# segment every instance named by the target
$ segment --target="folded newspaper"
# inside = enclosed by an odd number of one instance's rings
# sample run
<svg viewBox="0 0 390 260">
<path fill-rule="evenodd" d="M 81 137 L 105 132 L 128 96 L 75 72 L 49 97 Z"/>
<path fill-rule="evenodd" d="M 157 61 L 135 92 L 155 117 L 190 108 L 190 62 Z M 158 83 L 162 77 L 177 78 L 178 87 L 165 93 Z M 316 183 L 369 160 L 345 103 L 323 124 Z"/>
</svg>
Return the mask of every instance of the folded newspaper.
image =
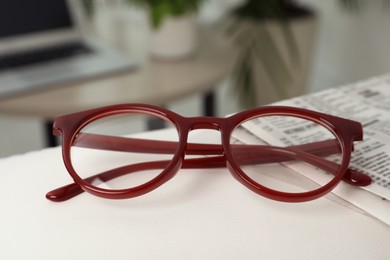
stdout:
<svg viewBox="0 0 390 260">
<path fill-rule="evenodd" d="M 350 168 L 355 169 L 368 174 L 372 177 L 373 183 L 366 187 L 358 188 L 342 183 L 332 191 L 332 192 L 369 214 L 389 225 L 390 225 L 390 74 L 385 76 L 374 78 L 364 81 L 319 92 L 275 103 L 272 105 L 277 105 L 294 106 L 322 112 L 355 120 L 362 123 L 364 131 L 364 140 L 360 142 L 355 142 L 355 149 L 351 159 Z M 246 131 L 242 131 L 239 136 L 235 136 L 242 142 L 246 142 L 251 138 L 256 138 L 263 142 L 272 143 L 279 142 L 284 139 L 287 142 L 292 141 L 293 137 L 288 134 L 288 128 L 294 128 L 294 125 L 283 125 L 285 131 L 273 131 L 279 133 L 283 132 L 283 136 L 275 136 L 264 134 L 265 131 L 270 132 L 270 125 L 267 123 L 267 129 L 263 129 L 263 125 L 254 123 L 245 125 Z M 304 167 L 294 169 L 314 181 L 321 182 L 321 179 L 313 179 L 314 175 L 309 173 Z M 306 136 L 304 131 L 300 133 L 301 137 Z M 274 125 L 275 129 L 280 126 Z"/>
</svg>

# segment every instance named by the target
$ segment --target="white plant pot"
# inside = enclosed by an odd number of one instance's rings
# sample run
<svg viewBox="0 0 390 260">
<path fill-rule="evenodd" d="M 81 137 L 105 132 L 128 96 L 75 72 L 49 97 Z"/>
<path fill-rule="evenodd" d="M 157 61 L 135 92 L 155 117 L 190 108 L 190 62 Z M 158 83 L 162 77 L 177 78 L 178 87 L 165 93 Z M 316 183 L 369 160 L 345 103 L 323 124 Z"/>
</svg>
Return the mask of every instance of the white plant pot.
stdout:
<svg viewBox="0 0 390 260">
<path fill-rule="evenodd" d="M 299 65 L 295 64 L 292 60 L 289 59 L 288 50 L 285 39 L 279 25 L 274 22 L 269 22 L 262 26 L 267 26 L 271 35 L 275 41 L 278 49 L 286 63 L 287 64 L 293 78 L 291 83 L 286 88 L 283 95 L 280 94 L 271 83 L 269 76 L 259 62 L 255 65 L 257 67 L 255 76 L 258 85 L 256 92 L 257 105 L 262 105 L 271 103 L 282 99 L 286 99 L 305 94 L 307 90 L 307 84 L 311 70 L 318 22 L 318 18 L 314 15 L 306 18 L 292 20 L 290 23 L 292 33 L 295 38 L 300 57 Z"/>
<path fill-rule="evenodd" d="M 169 17 L 165 18 L 159 28 L 152 30 L 151 41 L 151 51 L 152 57 L 160 58 L 165 59 L 180 59 L 189 57 L 193 55 L 196 50 L 197 44 L 197 27 L 195 21 L 194 15 L 186 15 L 179 17 Z"/>
</svg>

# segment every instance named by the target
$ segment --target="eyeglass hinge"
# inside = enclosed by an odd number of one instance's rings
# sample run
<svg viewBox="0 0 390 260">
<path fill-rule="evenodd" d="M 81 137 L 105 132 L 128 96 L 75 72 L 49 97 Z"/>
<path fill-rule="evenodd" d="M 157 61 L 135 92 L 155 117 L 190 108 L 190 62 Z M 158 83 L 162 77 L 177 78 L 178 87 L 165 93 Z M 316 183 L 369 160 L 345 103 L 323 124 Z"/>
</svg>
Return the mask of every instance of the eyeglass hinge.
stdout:
<svg viewBox="0 0 390 260">
<path fill-rule="evenodd" d="M 52 132 L 54 136 L 61 136 L 62 134 L 61 130 L 53 127 L 53 128 Z"/>
</svg>

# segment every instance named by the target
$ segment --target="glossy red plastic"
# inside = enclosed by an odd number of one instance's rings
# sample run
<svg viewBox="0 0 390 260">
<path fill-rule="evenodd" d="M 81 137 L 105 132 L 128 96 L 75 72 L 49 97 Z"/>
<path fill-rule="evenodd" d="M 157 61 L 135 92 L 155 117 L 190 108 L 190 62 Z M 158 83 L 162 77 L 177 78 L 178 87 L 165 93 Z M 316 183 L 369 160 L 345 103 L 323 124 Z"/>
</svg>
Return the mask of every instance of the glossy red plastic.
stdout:
<svg viewBox="0 0 390 260">
<path fill-rule="evenodd" d="M 86 191 L 97 196 L 110 199 L 124 199 L 142 195 L 155 189 L 173 177 L 180 168 L 201 168 L 228 167 L 233 176 L 244 185 L 256 193 L 271 199 L 287 202 L 301 202 L 316 199 L 329 192 L 342 180 L 356 186 L 365 186 L 370 184 L 372 180 L 368 175 L 352 170 L 348 168 L 354 141 L 362 141 L 363 133 L 361 123 L 350 120 L 300 108 L 277 106 L 267 106 L 241 112 L 226 118 L 210 117 L 184 117 L 171 111 L 150 105 L 138 104 L 124 104 L 100 108 L 59 117 L 54 121 L 53 134 L 63 136 L 62 150 L 65 166 L 75 182 L 49 192 L 46 196 L 50 201 L 64 201 Z M 337 139 L 285 147 L 280 147 L 260 145 L 243 145 L 230 143 L 232 131 L 239 125 L 246 121 L 259 116 L 292 116 L 312 121 L 326 128 L 335 135 Z M 266 187 L 254 181 L 243 172 L 239 165 L 289 161 L 298 159 L 331 173 L 335 176 L 329 183 L 315 190 L 299 193 L 292 193 L 277 191 Z M 179 134 L 179 143 L 168 141 L 162 141 L 117 137 L 79 132 L 82 128 L 94 121 L 104 117 L 124 113 L 141 113 L 156 116 L 172 122 L 176 127 Z M 82 179 L 73 168 L 70 157 L 70 152 L 72 145 L 91 148 L 118 151 L 135 151 L 147 153 L 165 153 L 174 154 L 172 160 L 147 162 L 125 166 L 104 172 Z M 95 178 L 105 181 L 133 172 L 148 169 L 163 169 L 158 176 L 146 183 L 129 189 L 111 190 L 101 188 L 90 185 Z M 221 132 L 222 145 L 214 144 L 197 144 L 187 143 L 188 133 L 195 129 L 215 129 Z M 342 161 L 339 165 L 319 157 L 340 152 L 343 156 Z M 185 154 L 190 155 L 212 155 L 214 156 L 192 159 L 185 159 Z"/>
</svg>

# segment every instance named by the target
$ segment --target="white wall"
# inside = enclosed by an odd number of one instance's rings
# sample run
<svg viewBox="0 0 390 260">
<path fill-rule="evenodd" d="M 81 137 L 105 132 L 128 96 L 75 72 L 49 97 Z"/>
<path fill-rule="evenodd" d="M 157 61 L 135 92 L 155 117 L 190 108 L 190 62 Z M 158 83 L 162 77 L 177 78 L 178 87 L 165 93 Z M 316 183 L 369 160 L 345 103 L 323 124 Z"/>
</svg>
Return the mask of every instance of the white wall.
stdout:
<svg viewBox="0 0 390 260">
<path fill-rule="evenodd" d="M 378 0 L 364 2 L 370 2 L 358 12 L 349 12 L 340 7 L 339 1 L 335 0 L 303 0 L 300 2 L 310 5 L 319 11 L 320 19 L 320 26 L 318 36 L 318 42 L 315 57 L 310 89 L 314 91 L 355 81 L 390 72 L 390 5 L 387 9 L 382 6 Z"/>
</svg>

